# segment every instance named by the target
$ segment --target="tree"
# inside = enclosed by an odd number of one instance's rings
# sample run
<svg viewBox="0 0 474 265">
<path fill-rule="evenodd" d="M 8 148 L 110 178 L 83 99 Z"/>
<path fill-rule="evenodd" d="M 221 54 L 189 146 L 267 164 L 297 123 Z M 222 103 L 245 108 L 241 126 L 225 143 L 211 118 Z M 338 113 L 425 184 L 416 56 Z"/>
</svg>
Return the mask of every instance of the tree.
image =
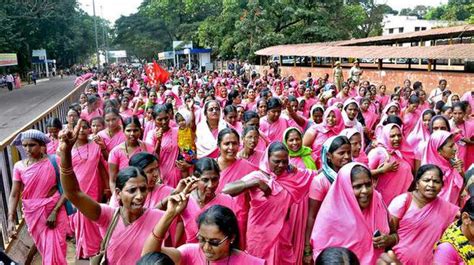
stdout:
<svg viewBox="0 0 474 265">
<path fill-rule="evenodd" d="M 425 16 L 426 19 L 436 20 L 459 21 L 467 21 L 473 24 L 474 18 L 474 2 L 465 0 L 449 0 L 448 4 L 429 9 Z"/>
</svg>

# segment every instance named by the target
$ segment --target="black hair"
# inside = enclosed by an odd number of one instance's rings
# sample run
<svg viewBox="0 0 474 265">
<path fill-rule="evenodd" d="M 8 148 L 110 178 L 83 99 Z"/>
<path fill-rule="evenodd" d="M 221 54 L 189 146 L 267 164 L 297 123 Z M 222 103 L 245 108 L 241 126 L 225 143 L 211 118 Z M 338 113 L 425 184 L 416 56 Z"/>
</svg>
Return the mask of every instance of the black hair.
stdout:
<svg viewBox="0 0 474 265">
<path fill-rule="evenodd" d="M 413 84 L 413 89 L 416 90 L 417 90 L 422 87 L 422 82 L 418 81 L 415 81 Z"/>
<path fill-rule="evenodd" d="M 446 82 L 447 83 L 446 79 L 440 79 L 438 84 L 440 85 L 442 82 Z"/>
<path fill-rule="evenodd" d="M 259 94 L 260 98 L 265 98 L 263 99 L 267 98 L 270 93 L 271 93 L 269 89 L 267 88 L 264 89 L 263 88 Z"/>
<path fill-rule="evenodd" d="M 449 90 L 445 90 L 444 92 L 443 90 L 442 96 L 448 96 L 452 94 L 453 93 Z"/>
<path fill-rule="evenodd" d="M 234 89 L 228 94 L 227 99 L 226 106 L 232 105 L 233 104 L 233 100 L 239 96 L 240 94 L 240 92 L 238 90 Z"/>
<path fill-rule="evenodd" d="M 364 166 L 360 165 L 356 165 L 352 168 L 351 173 L 351 181 L 354 181 L 355 176 L 361 174 L 365 174 L 371 179 L 372 179 L 372 175 L 369 169 Z"/>
<path fill-rule="evenodd" d="M 408 103 L 411 104 L 420 104 L 420 100 L 418 96 L 416 95 L 411 95 L 408 100 Z"/>
<path fill-rule="evenodd" d="M 449 122 L 447 118 L 441 115 L 437 115 L 433 117 L 432 118 L 429 124 L 429 129 L 430 133 L 433 133 L 433 126 L 434 122 L 440 119 L 442 119 L 445 123 L 448 131 L 450 132 L 451 130 Z"/>
<path fill-rule="evenodd" d="M 400 95 L 398 93 L 394 93 L 390 95 L 390 100 L 394 100 L 392 99 L 396 96 L 400 97 Z"/>
<path fill-rule="evenodd" d="M 100 121 L 98 122 L 105 126 L 105 122 L 103 117 L 99 116 L 93 118 L 90 120 L 90 124 L 91 126 L 94 121 Z"/>
<path fill-rule="evenodd" d="M 131 166 L 139 168 L 143 170 L 149 165 L 154 162 L 159 160 L 157 158 L 157 157 L 147 152 L 140 152 L 135 154 L 130 158 L 129 162 L 129 166 Z"/>
<path fill-rule="evenodd" d="M 71 105 L 68 110 L 68 113 L 70 111 L 74 111 L 78 116 L 79 118 L 80 116 L 80 112 L 75 108 L 71 106 L 73 105 Z"/>
<path fill-rule="evenodd" d="M 449 137 L 445 139 L 441 145 L 439 146 L 437 151 L 438 151 L 444 147 L 448 142 L 448 141 L 453 139 L 454 137 L 455 136 L 451 135 Z"/>
<path fill-rule="evenodd" d="M 399 125 L 401 127 L 403 124 L 403 122 L 400 117 L 399 117 L 395 115 L 388 115 L 386 119 L 384 120 L 382 124 L 385 125 L 393 123 Z"/>
<path fill-rule="evenodd" d="M 441 101 L 437 101 L 435 104 L 435 109 L 441 110 L 445 105 L 446 103 L 444 101 L 440 100 Z"/>
<path fill-rule="evenodd" d="M 147 178 L 145 174 L 142 169 L 141 169 L 137 167 L 129 166 L 120 170 L 118 173 L 116 181 L 116 186 L 119 190 L 123 189 L 127 181 L 131 178 L 135 178 L 141 176 L 143 176 L 147 181 Z"/>
<path fill-rule="evenodd" d="M 88 95 L 87 98 L 87 102 L 88 104 L 92 104 L 98 101 L 99 100 L 96 96 L 92 95 Z"/>
<path fill-rule="evenodd" d="M 352 102 L 348 104 L 344 107 L 344 111 L 345 110 L 351 105 L 354 104 L 358 110 L 359 108 L 359 107 L 357 103 L 356 102 Z"/>
<path fill-rule="evenodd" d="M 136 264 L 139 265 L 173 265 L 175 264 L 171 258 L 165 254 L 160 252 L 152 252 L 143 256 L 138 260 Z"/>
<path fill-rule="evenodd" d="M 141 131 L 141 124 L 139 118 L 135 115 L 131 116 L 133 117 L 127 117 L 123 122 L 123 130 L 125 130 L 128 125 L 133 124 L 137 126 Z"/>
<path fill-rule="evenodd" d="M 449 106 L 445 104 L 440 110 L 442 114 L 443 113 L 449 110 L 450 108 L 452 110 L 453 109 L 452 106 Z"/>
<path fill-rule="evenodd" d="M 282 143 L 278 141 L 274 141 L 276 142 L 272 142 L 268 148 L 268 157 L 270 157 L 272 153 L 280 151 L 284 151 L 288 153 L 290 153 L 289 152 L 286 146 Z"/>
<path fill-rule="evenodd" d="M 272 98 L 268 100 L 267 105 L 267 111 L 273 109 L 282 108 L 282 104 L 279 98 L 273 97 Z"/>
<path fill-rule="evenodd" d="M 254 131 L 255 131 L 259 134 L 260 133 L 257 127 L 255 126 L 247 126 L 243 129 L 242 134 L 242 140 L 249 132 Z"/>
<path fill-rule="evenodd" d="M 205 172 L 203 171 L 213 171 L 218 173 L 219 174 L 220 174 L 220 170 L 219 166 L 216 161 L 216 160 L 206 157 L 205 157 L 198 159 L 194 165 L 194 173 L 193 171 L 194 176 L 199 177 Z"/>
<path fill-rule="evenodd" d="M 330 247 L 326 248 L 320 253 L 315 262 L 315 265 L 326 265 L 341 264 L 358 265 L 360 264 L 358 259 L 356 255 L 350 250 L 346 248 L 342 247 Z"/>
<path fill-rule="evenodd" d="M 456 108 L 460 108 L 463 113 L 466 113 L 467 109 L 467 104 L 464 104 L 464 101 L 459 101 L 461 102 L 455 102 L 457 103 L 453 104 L 452 109 L 454 110 Z"/>
<path fill-rule="evenodd" d="M 243 118 L 244 123 L 246 123 L 252 119 L 255 118 L 259 119 L 258 113 L 254 111 L 248 110 L 249 111 L 245 111 L 242 118 Z"/>
<path fill-rule="evenodd" d="M 56 128 L 60 130 L 62 130 L 62 123 L 59 118 L 55 117 L 50 117 L 52 118 L 49 118 L 46 124 L 47 129 L 48 128 L 51 127 Z"/>
<path fill-rule="evenodd" d="M 320 111 L 323 113 L 324 113 L 324 108 L 322 106 L 318 106 L 313 109 L 311 114 L 309 115 L 314 115 L 315 112 L 319 110 Z"/>
<path fill-rule="evenodd" d="M 225 128 L 220 131 L 219 132 L 217 138 L 217 144 L 219 147 L 224 137 L 228 134 L 234 134 L 237 138 L 239 142 L 240 136 L 236 130 L 232 128 Z"/>
<path fill-rule="evenodd" d="M 104 102 L 104 108 L 114 108 L 118 109 L 120 106 L 120 102 L 116 99 L 109 99 Z"/>
<path fill-rule="evenodd" d="M 268 103 L 266 99 L 267 98 L 260 98 L 257 102 L 257 108 L 260 106 L 261 102 L 265 102 L 267 105 L 267 109 L 268 107 Z"/>
<path fill-rule="evenodd" d="M 209 104 L 212 102 L 216 103 L 220 111 L 221 106 L 218 101 L 214 100 L 211 100 L 207 101 L 204 105 L 204 115 L 207 115 L 207 112 Z"/>
<path fill-rule="evenodd" d="M 466 212 L 470 217 L 474 217 L 474 197 L 470 197 L 466 203 L 465 204 L 461 211 L 461 214 Z M 462 223 L 462 218 L 459 218 L 458 222 L 458 226 L 460 226 Z M 474 219 L 474 218 L 472 218 L 470 219 Z"/>
<path fill-rule="evenodd" d="M 235 113 L 237 112 L 237 108 L 233 105 L 228 105 L 224 108 L 224 112 L 223 110 L 225 116 L 226 116 L 230 113 L 235 112 Z"/>
<path fill-rule="evenodd" d="M 424 174 L 428 171 L 432 170 L 436 170 L 438 175 L 443 183 L 443 173 L 441 169 L 436 165 L 432 164 L 425 164 L 427 165 L 423 165 L 417 170 L 415 178 L 415 181 L 418 182 Z"/>
<path fill-rule="evenodd" d="M 173 104 L 171 103 L 165 103 L 163 104 L 166 108 L 168 113 L 171 113 L 173 110 Z"/>
<path fill-rule="evenodd" d="M 154 106 L 152 116 L 154 118 L 156 118 L 158 114 L 163 113 L 169 114 L 168 113 L 168 108 L 163 104 L 158 104 Z"/>
<path fill-rule="evenodd" d="M 290 102 L 294 102 L 294 101 L 298 102 L 297 98 L 295 96 L 289 95 L 288 98 L 289 103 Z"/>
<path fill-rule="evenodd" d="M 109 114 L 113 114 L 116 115 L 116 116 L 121 118 L 121 116 L 119 112 L 116 108 L 110 107 L 106 108 L 104 111 L 104 118 L 105 116 L 105 115 Z"/>
<path fill-rule="evenodd" d="M 223 234 L 228 237 L 231 243 L 231 249 L 239 249 L 240 240 L 238 223 L 235 215 L 232 210 L 224 206 L 218 205 L 213 205 L 198 216 L 197 221 L 199 229 L 203 224 L 210 225 L 216 225 Z"/>
<path fill-rule="evenodd" d="M 434 117 L 436 114 L 433 110 L 429 109 L 426 109 L 426 110 L 422 112 L 422 118 L 427 115 L 429 115 L 427 114 L 431 115 L 431 117 Z"/>
<path fill-rule="evenodd" d="M 332 153 L 342 146 L 347 144 L 348 145 L 350 146 L 350 142 L 348 138 L 345 136 L 337 136 L 332 142 L 328 150 L 328 153 Z"/>
</svg>

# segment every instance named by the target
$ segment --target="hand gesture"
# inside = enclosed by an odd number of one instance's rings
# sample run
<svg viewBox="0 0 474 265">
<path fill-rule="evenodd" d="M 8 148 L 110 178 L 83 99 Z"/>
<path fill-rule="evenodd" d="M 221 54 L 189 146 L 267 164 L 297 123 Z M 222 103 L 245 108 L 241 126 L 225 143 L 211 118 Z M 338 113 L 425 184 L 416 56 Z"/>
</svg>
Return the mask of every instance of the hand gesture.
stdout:
<svg viewBox="0 0 474 265">
<path fill-rule="evenodd" d="M 187 186 L 191 183 L 194 183 L 198 181 L 199 179 L 193 176 L 192 176 L 180 180 L 174 192 L 174 194 L 180 193 L 184 191 Z"/>
<path fill-rule="evenodd" d="M 155 134 L 158 140 L 161 140 L 163 135 L 163 129 L 160 127 L 159 129 L 158 127 L 155 133 Z"/>
<path fill-rule="evenodd" d="M 181 193 L 173 195 L 169 197 L 168 196 L 168 200 L 166 212 L 170 213 L 172 216 L 176 216 L 182 213 L 186 207 L 190 195 L 188 193 L 187 195 L 183 192 L 181 192 Z"/>
<path fill-rule="evenodd" d="M 464 164 L 462 160 L 458 158 L 455 158 L 452 164 L 452 165 L 458 172 L 462 174 L 463 172 L 463 168 Z"/>
<path fill-rule="evenodd" d="M 382 234 L 382 235 L 377 237 L 373 237 L 373 244 L 375 248 L 386 248 L 389 246 L 390 242 L 390 236 L 387 234 Z"/>
<path fill-rule="evenodd" d="M 52 211 L 48 217 L 46 223 L 47 227 L 51 229 L 55 228 L 56 226 L 57 213 L 54 211 Z"/>
<path fill-rule="evenodd" d="M 105 142 L 102 137 L 98 135 L 94 135 L 92 138 L 92 139 L 101 149 L 105 149 L 106 147 Z"/>
<path fill-rule="evenodd" d="M 69 152 L 73 149 L 72 148 L 77 140 L 78 133 L 80 129 L 81 120 L 80 118 L 73 130 L 73 131 L 67 128 L 59 132 L 59 136 L 60 142 L 58 149 L 59 149 L 59 152 Z"/>
<path fill-rule="evenodd" d="M 268 185 L 267 185 L 265 181 L 261 180 L 259 180 L 258 185 L 259 183 L 258 188 L 264 193 L 264 197 L 265 195 L 266 197 L 270 195 L 272 191 Z"/>
<path fill-rule="evenodd" d="M 383 173 L 388 173 L 386 172 L 392 171 L 394 172 L 398 170 L 399 164 L 397 161 L 393 161 L 391 162 L 385 163 L 381 165 L 381 166 Z"/>
<path fill-rule="evenodd" d="M 191 166 L 190 164 L 183 160 L 176 160 L 176 162 L 175 163 L 177 168 L 181 171 L 187 172 L 187 171 Z"/>
<path fill-rule="evenodd" d="M 402 264 L 397 258 L 395 254 L 392 250 L 390 250 L 386 253 L 382 253 L 380 257 L 378 259 L 376 263 L 378 265 L 400 265 Z"/>
</svg>

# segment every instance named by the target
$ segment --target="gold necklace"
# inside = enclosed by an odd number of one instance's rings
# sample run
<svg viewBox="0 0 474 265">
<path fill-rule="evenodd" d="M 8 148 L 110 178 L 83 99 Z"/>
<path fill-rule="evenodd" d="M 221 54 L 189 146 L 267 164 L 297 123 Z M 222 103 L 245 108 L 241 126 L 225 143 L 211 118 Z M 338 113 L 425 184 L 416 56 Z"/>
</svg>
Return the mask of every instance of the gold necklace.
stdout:
<svg viewBox="0 0 474 265">
<path fill-rule="evenodd" d="M 26 165 L 27 167 L 32 165 L 32 164 L 37 162 L 43 159 L 44 158 L 44 154 L 42 153 L 40 158 L 34 161 L 31 160 L 31 158 L 28 158 L 26 161 Z"/>
</svg>

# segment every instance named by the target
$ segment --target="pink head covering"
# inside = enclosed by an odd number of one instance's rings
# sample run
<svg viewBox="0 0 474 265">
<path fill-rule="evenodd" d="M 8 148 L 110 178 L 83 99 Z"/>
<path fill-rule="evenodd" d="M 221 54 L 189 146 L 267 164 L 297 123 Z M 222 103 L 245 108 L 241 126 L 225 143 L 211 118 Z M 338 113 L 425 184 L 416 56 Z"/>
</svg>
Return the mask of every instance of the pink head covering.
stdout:
<svg viewBox="0 0 474 265">
<path fill-rule="evenodd" d="M 398 148 L 394 148 L 391 143 L 390 138 L 390 131 L 395 127 L 399 129 L 402 134 L 402 130 L 400 126 L 396 124 L 392 123 L 391 123 L 389 124 L 388 124 L 383 127 L 381 136 L 379 139 L 379 145 L 384 147 L 390 155 L 391 154 L 395 154 L 400 158 L 402 159 L 408 157 L 412 157 L 413 155 L 409 153 L 406 149 L 406 144 L 404 144 L 404 139 L 402 138 L 400 142 L 400 146 Z"/>
<path fill-rule="evenodd" d="M 377 230 L 384 234 L 389 233 L 388 214 L 380 194 L 373 187 L 373 193 L 369 206 L 362 211 L 352 189 L 351 170 L 356 166 L 367 167 L 359 163 L 351 162 L 340 169 L 337 176 L 320 208 L 313 230 L 311 241 L 313 248 L 314 259 L 319 255 L 321 251 L 328 247 L 335 246 L 348 248 L 356 254 L 362 264 L 375 264 L 379 252 L 384 250 L 374 250 L 372 239 L 374 232 Z"/>
<path fill-rule="evenodd" d="M 328 133 L 326 132 L 331 131 L 336 135 L 340 133 L 344 128 L 344 123 L 341 112 L 336 106 L 330 106 L 324 113 L 323 118 L 323 122 L 317 128 L 317 130 L 323 133 Z M 329 127 L 327 123 L 327 118 L 332 111 L 335 114 L 336 118 L 336 123 L 333 127 Z"/>
<path fill-rule="evenodd" d="M 425 143 L 428 139 L 430 134 L 428 128 L 425 128 L 423 120 L 423 118 L 427 113 L 433 111 L 429 109 L 427 109 L 423 111 L 413 129 L 407 137 L 406 143 L 412 148 L 417 148 L 420 144 Z"/>
<path fill-rule="evenodd" d="M 341 131 L 340 135 L 346 136 L 349 139 L 357 133 L 359 133 L 359 135 L 361 135 L 361 145 L 363 144 L 363 140 L 362 137 L 363 137 L 358 130 L 354 128 L 348 128 Z M 353 161 L 355 162 L 359 162 L 364 164 L 367 165 L 368 161 L 368 159 L 366 153 L 364 152 L 362 145 L 359 153 L 359 156 L 355 158 L 353 156 Z"/>
<path fill-rule="evenodd" d="M 360 110 L 359 104 L 355 99 L 351 98 L 345 101 L 343 107 L 342 116 L 344 121 L 344 125 L 347 127 L 355 127 L 358 122 L 357 118 L 355 118 L 352 120 L 349 118 L 345 110 L 348 105 L 352 104 L 356 104 L 357 108 Z"/>
<path fill-rule="evenodd" d="M 443 171 L 452 169 L 450 162 L 443 157 L 438 153 L 438 150 L 448 138 L 454 135 L 450 132 L 442 130 L 437 130 L 432 133 L 428 141 L 423 157 L 422 164 L 431 164 L 438 165 Z"/>
</svg>

